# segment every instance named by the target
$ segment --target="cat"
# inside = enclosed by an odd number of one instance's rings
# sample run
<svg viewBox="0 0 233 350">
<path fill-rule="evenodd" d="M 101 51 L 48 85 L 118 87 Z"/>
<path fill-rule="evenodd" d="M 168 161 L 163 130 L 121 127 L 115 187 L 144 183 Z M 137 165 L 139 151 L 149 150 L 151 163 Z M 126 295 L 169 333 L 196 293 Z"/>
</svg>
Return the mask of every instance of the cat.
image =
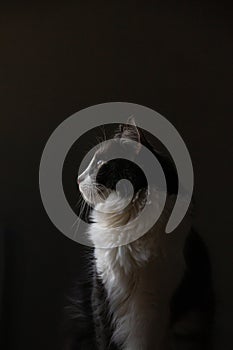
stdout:
<svg viewBox="0 0 233 350">
<path fill-rule="evenodd" d="M 87 233 L 94 246 L 92 264 L 92 278 L 79 291 L 83 292 L 82 296 L 74 295 L 73 302 L 76 308 L 74 332 L 76 340 L 67 349 L 84 349 L 141 350 L 206 349 L 211 346 L 209 341 L 213 317 L 214 301 L 211 280 L 211 271 L 206 248 L 200 237 L 192 228 L 192 205 L 178 228 L 172 234 L 166 235 L 165 229 L 178 192 L 178 180 L 175 165 L 168 155 L 156 149 L 149 134 L 144 130 L 137 127 L 134 119 L 130 118 L 119 130 L 107 145 L 99 147 L 86 170 L 78 178 L 79 189 L 85 201 L 94 208 L 90 211 L 90 225 Z M 140 157 L 142 145 L 150 150 L 161 164 L 166 178 L 167 194 L 165 206 L 159 219 L 144 235 L 140 236 L 146 223 L 160 206 L 163 190 L 154 178 L 154 184 L 148 184 L 143 170 L 133 162 Z M 129 205 L 127 201 L 127 192 L 116 191 L 116 184 L 122 179 L 128 179 L 133 186 L 134 192 Z M 137 220 L 150 192 L 151 205 L 147 211 L 147 220 Z M 107 156 L 116 152 L 128 155 L 128 160 L 119 157 L 109 161 Z"/>
</svg>

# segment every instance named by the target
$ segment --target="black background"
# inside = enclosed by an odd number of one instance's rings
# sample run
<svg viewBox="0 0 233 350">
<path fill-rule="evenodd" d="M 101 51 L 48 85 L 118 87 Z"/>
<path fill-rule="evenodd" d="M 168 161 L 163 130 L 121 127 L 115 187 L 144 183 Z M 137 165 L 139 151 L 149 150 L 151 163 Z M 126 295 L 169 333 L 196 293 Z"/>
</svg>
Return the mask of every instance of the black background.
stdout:
<svg viewBox="0 0 233 350">
<path fill-rule="evenodd" d="M 102 102 L 119 101 L 133 102 L 153 108 L 167 118 L 178 130 L 188 146 L 194 166 L 197 209 L 195 223 L 208 246 L 212 263 L 217 303 L 215 338 L 216 349 L 231 349 L 233 341 L 233 317 L 232 252 L 233 240 L 231 220 L 232 214 L 232 163 L 230 150 L 232 145 L 232 101 L 231 97 L 232 65 L 232 35 L 231 31 L 232 7 L 229 1 L 180 1 L 176 2 L 152 1 L 95 1 L 39 2 L 32 3 L 2 4 L 0 12 L 1 74 L 0 82 L 1 98 L 1 127 L 0 131 L 1 153 L 1 225 L 5 233 L 0 240 L 3 278 L 1 307 L 3 323 L 1 327 L 4 349 L 16 350 L 23 349 L 45 350 L 60 349 L 60 327 L 64 295 L 72 284 L 72 280 L 82 272 L 84 264 L 84 249 L 61 234 L 52 224 L 46 214 L 40 198 L 38 183 L 39 164 L 44 145 L 52 132 L 63 120 L 80 109 Z"/>
</svg>

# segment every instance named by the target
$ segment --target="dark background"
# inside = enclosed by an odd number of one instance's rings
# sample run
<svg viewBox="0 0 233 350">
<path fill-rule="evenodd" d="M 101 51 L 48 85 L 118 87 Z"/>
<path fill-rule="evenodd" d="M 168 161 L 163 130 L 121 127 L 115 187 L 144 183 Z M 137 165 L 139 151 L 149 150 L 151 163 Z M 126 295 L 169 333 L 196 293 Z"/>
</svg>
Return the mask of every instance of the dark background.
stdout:
<svg viewBox="0 0 233 350">
<path fill-rule="evenodd" d="M 5 349 L 14 350 L 25 349 L 44 350 L 60 350 L 60 327 L 63 310 L 64 295 L 83 270 L 84 262 L 84 248 L 69 240 L 56 229 L 47 217 L 40 198 L 38 183 L 38 168 L 44 145 L 52 132 L 63 120 L 80 109 L 99 103 L 113 101 L 133 102 L 153 108 L 174 124 L 187 144 L 192 158 L 195 174 L 195 191 L 197 206 L 195 225 L 207 244 L 211 258 L 217 303 L 215 334 L 216 349 L 231 349 L 233 342 L 233 313 L 232 254 L 233 238 L 231 221 L 232 213 L 232 163 L 230 150 L 232 145 L 232 84 L 232 35 L 231 31 L 232 9 L 231 3 L 226 1 L 180 1 L 176 2 L 152 1 L 81 1 L 65 2 L 1 3 L 0 15 L 1 75 L 0 81 L 1 99 L 0 109 L 1 175 L 1 189 L 0 284 L 1 338 Z"/>
</svg>

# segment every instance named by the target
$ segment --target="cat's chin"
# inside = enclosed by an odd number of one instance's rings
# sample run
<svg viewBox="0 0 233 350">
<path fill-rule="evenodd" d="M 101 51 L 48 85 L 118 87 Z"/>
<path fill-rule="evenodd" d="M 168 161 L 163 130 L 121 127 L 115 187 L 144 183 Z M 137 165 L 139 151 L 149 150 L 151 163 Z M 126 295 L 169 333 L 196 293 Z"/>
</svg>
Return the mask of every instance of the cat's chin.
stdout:
<svg viewBox="0 0 233 350">
<path fill-rule="evenodd" d="M 105 199 L 101 199 L 103 200 L 92 198 L 92 199 L 87 196 L 84 191 L 80 190 L 80 192 L 84 200 L 87 204 L 93 208 L 95 208 L 98 204 L 102 203 Z"/>
<path fill-rule="evenodd" d="M 106 190 L 104 193 L 102 190 L 101 195 L 99 195 L 97 190 L 96 189 L 90 192 L 89 191 L 86 193 L 85 189 L 84 189 L 80 186 L 79 185 L 79 190 L 84 200 L 87 204 L 93 208 L 94 208 L 100 204 L 104 203 L 108 197 L 111 192 L 106 189 Z"/>
</svg>

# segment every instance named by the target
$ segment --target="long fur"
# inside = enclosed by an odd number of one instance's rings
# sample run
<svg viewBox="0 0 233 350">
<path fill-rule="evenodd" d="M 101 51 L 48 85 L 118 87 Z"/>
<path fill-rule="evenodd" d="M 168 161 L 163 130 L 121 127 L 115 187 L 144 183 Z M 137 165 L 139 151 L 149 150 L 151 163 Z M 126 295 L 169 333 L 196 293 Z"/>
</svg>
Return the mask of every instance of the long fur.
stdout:
<svg viewBox="0 0 233 350">
<path fill-rule="evenodd" d="M 96 247 L 104 243 L 106 248 L 96 248 L 94 254 L 96 261 L 97 272 L 103 282 L 106 289 L 110 307 L 109 312 L 112 316 L 112 321 L 114 325 L 113 341 L 122 346 L 122 349 L 133 350 L 147 349 L 152 345 L 160 348 L 168 335 L 166 331 L 170 320 L 169 305 L 171 297 L 181 280 L 184 273 L 184 261 L 182 252 L 189 223 L 188 217 L 180 232 L 171 237 L 165 234 L 164 230 L 174 198 L 170 198 L 162 216 L 156 225 L 142 237 L 126 245 L 121 245 L 125 240 L 125 236 L 137 237 L 144 228 L 146 221 L 132 220 L 119 231 L 119 225 L 128 222 L 130 215 L 127 211 L 116 219 L 115 214 L 106 214 L 105 211 L 115 208 L 117 212 L 124 204 L 124 199 L 119 200 L 118 196 L 112 194 L 105 202 L 97 205 L 92 214 L 93 223 L 90 228 L 89 234 Z M 148 212 L 148 220 L 157 208 L 153 205 Z M 153 203 L 158 204 L 159 195 L 155 190 Z M 116 244 L 120 245 L 113 248 Z"/>
<path fill-rule="evenodd" d="M 133 151 L 136 156 L 140 156 L 140 146 L 141 142 L 154 152 L 163 167 L 167 183 L 167 198 L 165 206 L 159 219 L 151 228 L 147 224 L 161 211 L 163 192 L 154 184 L 148 189 L 142 173 L 133 165 L 117 160 L 113 163 L 103 161 L 104 155 L 109 149 L 101 149 L 97 151 L 89 166 L 79 177 L 80 191 L 87 202 L 92 202 L 94 208 L 91 213 L 88 234 L 95 247 L 93 251 L 92 278 L 88 280 L 88 286 L 80 297 L 76 292 L 73 312 L 75 336 L 66 350 L 90 349 L 95 350 L 170 350 L 207 349 L 213 316 L 213 307 L 214 301 L 211 280 L 211 271 L 207 251 L 200 237 L 192 230 L 191 207 L 179 227 L 172 234 L 165 234 L 165 228 L 177 195 L 177 173 L 170 159 L 155 150 L 136 126 L 128 126 L 122 129 L 115 142 L 112 142 L 112 147 L 128 147 L 129 152 Z M 122 178 L 128 178 L 137 187 L 137 192 L 129 206 L 128 199 L 116 192 L 114 184 Z M 138 141 L 137 149 L 130 148 L 130 139 Z M 146 216 L 141 219 L 140 212 L 144 206 L 147 206 Z M 150 195 L 150 201 L 145 205 L 145 197 Z M 97 183 L 94 176 L 98 173 Z M 182 194 L 184 200 L 186 194 Z"/>
</svg>

